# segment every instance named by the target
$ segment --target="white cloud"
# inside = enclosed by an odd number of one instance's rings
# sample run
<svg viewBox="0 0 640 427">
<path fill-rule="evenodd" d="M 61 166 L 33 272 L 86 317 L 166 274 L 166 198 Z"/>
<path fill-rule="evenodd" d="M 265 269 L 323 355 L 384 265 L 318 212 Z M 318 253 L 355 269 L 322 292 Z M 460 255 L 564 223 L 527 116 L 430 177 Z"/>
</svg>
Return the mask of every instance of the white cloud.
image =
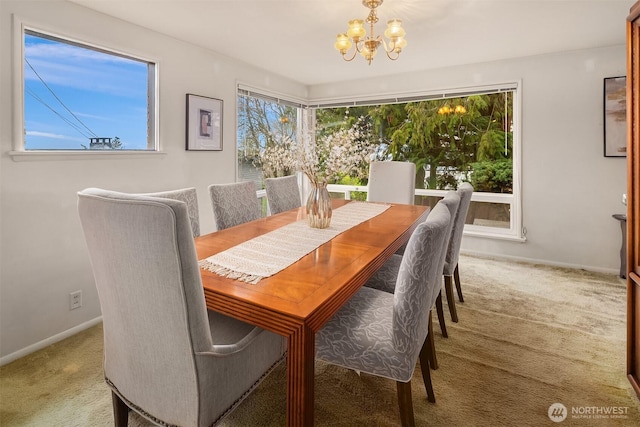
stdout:
<svg viewBox="0 0 640 427">
<path fill-rule="evenodd" d="M 67 140 L 84 141 L 85 139 L 70 137 L 65 135 L 46 132 L 34 131 L 26 131 L 26 135 L 29 136 L 56 139 Z"/>
<path fill-rule="evenodd" d="M 74 112 L 75 115 L 80 117 L 87 118 L 104 121 L 112 121 L 112 118 L 103 116 L 104 115 L 98 115 L 85 113 L 77 112 L 78 111 Z M 144 113 L 146 113 L 146 110 L 144 110 Z"/>
<path fill-rule="evenodd" d="M 25 57 L 30 65 L 25 64 L 25 80 L 30 81 L 40 80 L 31 69 L 31 65 L 38 74 L 47 84 L 111 94 L 118 96 L 145 96 L 147 73 L 146 64 L 115 55 L 94 50 L 38 38 L 34 36 L 26 38 L 25 45 Z"/>
</svg>

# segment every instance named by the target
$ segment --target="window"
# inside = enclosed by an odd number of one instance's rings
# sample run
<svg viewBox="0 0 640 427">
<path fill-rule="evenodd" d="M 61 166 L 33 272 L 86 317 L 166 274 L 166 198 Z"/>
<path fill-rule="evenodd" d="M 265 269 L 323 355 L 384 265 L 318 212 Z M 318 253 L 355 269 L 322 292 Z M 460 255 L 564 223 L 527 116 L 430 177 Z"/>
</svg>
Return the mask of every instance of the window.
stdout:
<svg viewBox="0 0 640 427">
<path fill-rule="evenodd" d="M 302 104 L 263 93 L 255 92 L 247 87 L 238 87 L 237 106 L 237 173 L 239 181 L 253 181 L 256 186 L 258 197 L 261 203 L 263 215 L 268 215 L 268 207 L 264 185 L 264 178 L 286 176 L 296 172 L 287 166 L 286 159 L 291 157 L 290 147 L 299 138 L 300 124 L 303 114 Z M 279 159 L 273 163 L 265 159 Z"/>
<path fill-rule="evenodd" d="M 413 161 L 417 167 L 415 202 L 432 206 L 449 191 L 468 180 L 475 188 L 474 194 L 466 221 L 465 234 L 524 240 L 521 209 L 519 178 L 519 100 L 518 83 L 509 84 L 443 93 L 416 94 L 409 97 L 378 100 L 368 100 L 334 104 L 288 106 L 280 100 L 239 90 L 238 101 L 238 155 L 240 179 L 253 179 L 261 185 L 261 178 L 291 173 L 272 166 L 286 162 L 289 144 L 287 139 L 296 137 L 296 127 L 288 124 L 307 122 L 313 124 L 311 131 L 305 134 L 305 139 L 316 140 L 341 135 L 341 139 L 350 138 L 350 145 L 356 146 L 366 140 L 375 139 L 374 157 L 380 160 Z M 347 176 L 342 176 L 330 183 L 329 190 L 340 197 L 360 199 L 366 198 L 366 173 L 355 169 Z M 269 163 L 263 156 L 270 150 L 276 150 Z"/>
<path fill-rule="evenodd" d="M 48 150 L 138 150 L 157 151 L 155 125 L 156 121 L 155 110 L 155 64 L 150 62 L 24 28 L 23 88 L 24 146 L 25 151 Z"/>
<path fill-rule="evenodd" d="M 421 95 L 376 101 L 354 101 L 348 104 L 315 106 L 318 133 L 332 132 L 335 127 L 353 127 L 358 119 L 365 119 L 370 123 L 379 139 L 377 154 L 379 160 L 411 161 L 417 165 L 416 188 L 416 202 L 432 206 L 449 190 L 455 189 L 464 181 L 470 182 L 474 187 L 474 196 L 466 220 L 466 233 L 484 235 L 491 234 L 497 237 L 523 239 L 519 210 L 520 198 L 518 183 L 519 169 L 518 163 L 519 140 L 517 131 L 517 84 L 457 92 Z M 350 197 L 366 184 L 366 180 L 349 182 L 350 186 L 343 188 L 346 197 Z M 338 191 L 337 186 L 330 187 Z"/>
<path fill-rule="evenodd" d="M 237 113 L 237 138 L 238 178 L 243 181 L 254 180 L 258 189 L 263 189 L 263 178 L 291 175 L 295 172 L 281 165 L 285 163 L 264 163 L 264 156 L 271 153 L 278 157 L 283 157 L 287 155 L 286 150 L 298 138 L 299 120 L 302 116 L 301 111 L 302 105 L 294 102 L 240 88 L 238 92 Z"/>
</svg>

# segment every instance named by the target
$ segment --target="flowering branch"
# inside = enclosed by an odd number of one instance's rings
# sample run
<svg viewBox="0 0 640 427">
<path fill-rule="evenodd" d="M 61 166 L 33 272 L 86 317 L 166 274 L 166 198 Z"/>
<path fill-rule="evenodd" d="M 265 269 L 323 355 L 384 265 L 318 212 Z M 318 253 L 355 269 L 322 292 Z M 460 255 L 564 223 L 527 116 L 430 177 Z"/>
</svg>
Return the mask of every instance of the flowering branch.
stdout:
<svg viewBox="0 0 640 427">
<path fill-rule="evenodd" d="M 371 131 L 371 125 L 361 116 L 354 125 L 347 129 L 340 129 L 331 134 L 316 140 L 311 132 L 306 132 L 301 142 L 293 141 L 286 135 L 281 137 L 279 141 L 261 152 L 260 157 L 265 175 L 269 175 L 280 171 L 297 170 L 305 174 L 314 186 L 324 182 L 334 182 L 345 176 L 360 178 L 366 178 L 368 174 L 368 166 L 377 148 L 377 142 Z"/>
</svg>

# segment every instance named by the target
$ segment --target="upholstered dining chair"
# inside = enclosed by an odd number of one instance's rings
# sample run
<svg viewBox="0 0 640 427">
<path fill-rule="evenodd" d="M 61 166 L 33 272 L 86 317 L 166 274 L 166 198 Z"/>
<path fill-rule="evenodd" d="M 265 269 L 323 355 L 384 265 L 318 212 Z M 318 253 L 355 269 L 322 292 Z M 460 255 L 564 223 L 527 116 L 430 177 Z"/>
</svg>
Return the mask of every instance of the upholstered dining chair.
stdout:
<svg viewBox="0 0 640 427">
<path fill-rule="evenodd" d="M 194 187 L 151 193 L 146 193 L 140 194 L 145 196 L 165 198 L 186 202 L 188 215 L 192 231 L 193 237 L 197 237 L 200 236 L 200 231 L 199 210 L 197 198 L 197 193 Z"/>
<path fill-rule="evenodd" d="M 458 318 L 453 291 L 452 277 L 454 280 L 460 302 L 464 302 L 459 275 L 458 266 L 459 255 L 465 222 L 474 189 L 470 183 L 464 183 L 459 186 L 457 191 L 460 197 L 460 206 L 453 222 L 453 227 L 446 255 L 443 273 L 445 282 L 445 288 L 449 310 L 453 322 L 458 322 Z"/>
<path fill-rule="evenodd" d="M 280 336 L 207 309 L 186 204 L 176 200 L 118 193 L 99 189 L 86 189 L 78 193 L 78 209 L 98 292 L 103 319 L 104 341 L 103 365 L 105 381 L 111 389 L 115 422 L 116 426 L 127 426 L 129 412 L 133 410 L 151 422 L 160 425 L 203 426 L 215 425 L 241 402 L 285 355 L 286 343 Z"/>
<path fill-rule="evenodd" d="M 402 255 L 394 254 L 372 277 L 365 286 L 369 287 L 390 293 L 394 293 L 397 279 L 402 261 Z M 459 206 L 460 198 L 456 191 L 449 191 L 445 195 L 435 206 L 444 205 L 448 209 L 450 216 L 450 220 L 447 229 L 446 244 L 448 244 L 452 230 L 454 218 Z M 435 305 L 438 319 L 443 337 L 448 337 L 444 315 L 441 293 L 442 286 L 437 286 L 434 290 L 436 293 Z M 428 334 L 428 344 L 431 350 L 430 366 L 434 369 L 438 369 L 438 364 L 435 349 L 435 344 L 433 334 Z M 442 270 L 445 262 L 446 251 L 442 251 L 437 269 Z"/>
<path fill-rule="evenodd" d="M 415 185 L 416 167 L 414 163 L 397 161 L 375 161 L 370 163 L 368 186 L 367 201 L 406 204 L 414 204 Z"/>
<path fill-rule="evenodd" d="M 298 183 L 297 176 L 293 175 L 283 177 L 271 178 L 265 178 L 265 188 L 269 207 L 271 214 L 275 215 L 275 214 L 300 207 L 301 205 L 300 189 Z"/>
<path fill-rule="evenodd" d="M 363 286 L 324 326 L 316 335 L 316 358 L 336 365 L 377 376 L 385 377 L 396 381 L 402 426 L 411 426 L 415 425 L 411 393 L 411 381 L 418 359 L 420 359 L 422 375 L 429 401 L 435 402 L 429 367 L 429 347 L 426 343 L 429 330 L 430 309 L 434 305 L 441 274 L 439 267 L 441 255 L 444 250 L 450 218 L 447 207 L 441 205 L 434 208 L 423 223 L 419 224 L 409 239 L 396 280 L 394 294 Z"/>
<path fill-rule="evenodd" d="M 251 181 L 245 181 L 234 183 L 209 185 L 209 189 L 217 230 L 221 230 L 261 218 L 261 211 L 256 192 L 255 182 Z"/>
<path fill-rule="evenodd" d="M 447 242 L 449 241 L 452 234 L 454 223 L 454 219 L 459 207 L 461 199 L 456 191 L 450 191 L 445 194 L 445 196 L 437 203 L 445 205 L 448 209 L 450 214 L 450 221 L 447 233 Z M 448 334 L 446 329 L 446 325 L 442 301 L 442 286 L 440 286 L 437 291 L 436 306 L 436 311 L 441 331 L 443 337 L 447 338 Z M 434 350 L 433 353 L 434 369 L 437 369 L 437 363 L 435 355 L 435 351 L 433 337 L 431 338 L 430 344 Z M 439 266 L 440 270 L 444 268 L 446 252 L 446 249 L 442 254 Z M 449 245 L 445 242 L 445 246 Z"/>
</svg>

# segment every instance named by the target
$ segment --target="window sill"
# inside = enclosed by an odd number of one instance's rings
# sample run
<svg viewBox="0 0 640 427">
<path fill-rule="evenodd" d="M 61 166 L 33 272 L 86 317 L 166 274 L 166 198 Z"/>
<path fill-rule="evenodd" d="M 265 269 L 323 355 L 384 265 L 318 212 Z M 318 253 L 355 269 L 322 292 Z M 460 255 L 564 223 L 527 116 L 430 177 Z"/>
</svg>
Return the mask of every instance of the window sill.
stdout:
<svg viewBox="0 0 640 427">
<path fill-rule="evenodd" d="M 465 236 L 490 239 L 511 241 L 516 242 L 524 243 L 527 241 L 526 237 L 523 237 L 512 235 L 496 233 L 493 233 L 489 231 L 468 231 L 464 230 L 463 235 Z"/>
<path fill-rule="evenodd" d="M 75 160 L 117 158 L 119 159 L 126 158 L 135 158 L 146 157 L 163 156 L 168 153 L 160 151 L 128 150 L 93 151 L 85 150 L 78 151 L 70 150 L 35 150 L 33 151 L 9 151 L 8 153 L 12 160 L 17 162 L 26 161 L 59 160 Z"/>
</svg>

